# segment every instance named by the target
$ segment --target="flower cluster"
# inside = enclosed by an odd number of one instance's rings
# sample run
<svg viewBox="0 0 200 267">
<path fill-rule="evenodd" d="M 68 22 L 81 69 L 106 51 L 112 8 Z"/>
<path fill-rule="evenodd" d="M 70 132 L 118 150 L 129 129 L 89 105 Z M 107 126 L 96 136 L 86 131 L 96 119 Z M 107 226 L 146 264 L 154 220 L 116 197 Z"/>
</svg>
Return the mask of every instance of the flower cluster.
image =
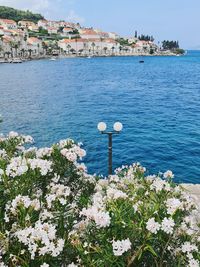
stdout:
<svg viewBox="0 0 200 267">
<path fill-rule="evenodd" d="M 56 236 L 56 227 L 48 223 L 42 223 L 40 221 L 36 222 L 36 223 L 34 227 L 28 227 L 22 230 L 20 230 L 16 231 L 14 235 L 18 238 L 19 242 L 20 242 L 26 246 L 27 246 L 29 253 L 30 251 L 31 259 L 34 259 L 35 257 L 36 252 L 38 252 L 39 256 L 44 256 L 45 254 L 49 254 L 53 256 L 54 257 L 58 256 L 63 250 L 64 244 L 64 240 L 62 239 L 58 239 Z"/>
<path fill-rule="evenodd" d="M 120 256 L 124 253 L 131 249 L 131 243 L 129 239 L 124 240 L 120 241 L 121 240 L 113 241 L 112 244 L 113 250 L 113 254 L 116 256 Z"/>
<path fill-rule="evenodd" d="M 6 136 L 0 136 L 0 190 L 1 194 L 0 205 L 0 267 L 14 266 L 19 267 L 49 267 L 58 266 L 79 267 L 96 266 L 101 267 L 108 266 L 112 267 L 119 266 L 164 266 L 168 267 L 177 266 L 184 266 L 195 267 L 200 266 L 200 231 L 199 210 L 192 197 L 179 186 L 173 182 L 174 174 L 169 170 L 158 175 L 145 175 L 146 169 L 138 163 L 117 169 L 115 174 L 106 179 L 102 179 L 88 174 L 86 166 L 80 161 L 86 154 L 80 145 L 69 139 L 63 140 L 53 146 L 38 149 L 27 145 L 33 142 L 32 137 L 20 135 L 15 132 L 11 132 Z"/>
</svg>

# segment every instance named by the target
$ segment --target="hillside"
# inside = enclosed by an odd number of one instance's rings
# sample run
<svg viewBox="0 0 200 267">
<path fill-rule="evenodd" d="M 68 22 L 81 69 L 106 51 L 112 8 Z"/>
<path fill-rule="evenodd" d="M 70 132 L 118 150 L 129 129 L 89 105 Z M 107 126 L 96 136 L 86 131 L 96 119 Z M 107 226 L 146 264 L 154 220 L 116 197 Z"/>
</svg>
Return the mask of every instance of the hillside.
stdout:
<svg viewBox="0 0 200 267">
<path fill-rule="evenodd" d="M 35 22 L 36 22 L 41 19 L 45 19 L 44 18 L 43 16 L 39 14 L 35 14 L 29 11 L 30 10 L 25 11 L 19 10 L 12 8 L 4 6 L 0 6 L 0 18 L 9 19 L 15 20 L 17 22 L 21 20 L 29 20 Z"/>
</svg>

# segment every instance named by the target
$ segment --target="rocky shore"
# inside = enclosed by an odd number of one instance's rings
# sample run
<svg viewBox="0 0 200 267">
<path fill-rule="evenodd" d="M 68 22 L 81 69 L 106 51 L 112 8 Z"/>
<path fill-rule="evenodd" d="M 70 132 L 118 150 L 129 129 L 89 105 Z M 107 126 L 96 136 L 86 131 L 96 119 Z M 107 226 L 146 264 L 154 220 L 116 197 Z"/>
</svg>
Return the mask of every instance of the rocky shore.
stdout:
<svg viewBox="0 0 200 267">
<path fill-rule="evenodd" d="M 199 209 L 199 214 L 200 212 L 200 184 L 182 184 L 182 187 L 189 193 L 190 193 L 193 198 Z"/>
</svg>

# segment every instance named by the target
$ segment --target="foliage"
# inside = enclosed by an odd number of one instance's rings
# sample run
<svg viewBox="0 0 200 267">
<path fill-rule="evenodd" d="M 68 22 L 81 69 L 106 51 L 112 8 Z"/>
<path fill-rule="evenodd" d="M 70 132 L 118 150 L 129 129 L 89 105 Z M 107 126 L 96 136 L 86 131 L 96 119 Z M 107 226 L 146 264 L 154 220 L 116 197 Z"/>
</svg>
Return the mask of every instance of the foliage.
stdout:
<svg viewBox="0 0 200 267">
<path fill-rule="evenodd" d="M 75 221 L 79 219 L 79 212 L 88 202 L 88 197 L 93 191 L 95 181 L 94 177 L 87 174 L 84 165 L 76 162 L 85 155 L 85 151 L 81 149 L 79 144 L 75 144 L 72 140 L 63 140 L 49 148 L 44 148 L 38 149 L 34 148 L 26 149 L 23 147 L 24 143 L 32 141 L 32 138 L 28 136 L 19 136 L 17 133 L 11 132 L 8 137 L 0 137 L 0 192 L 1 196 L 0 203 L 0 256 L 3 256 L 3 262 L 0 261 L 0 266 L 6 266 L 37 267 L 49 262 L 50 266 L 61 266 L 65 262 L 66 264 L 73 260 L 75 253 L 73 248 L 68 241 L 68 234 Z"/>
<path fill-rule="evenodd" d="M 176 54 L 181 54 L 181 55 L 185 53 L 185 50 L 183 49 L 178 48 L 175 50 Z"/>
<path fill-rule="evenodd" d="M 115 175 L 110 177 L 110 180 L 100 180 L 96 186 L 96 192 L 91 198 L 91 202 L 87 208 L 81 211 L 82 221 L 74 227 L 74 230 L 71 235 L 71 241 L 77 249 L 83 266 L 96 266 L 100 267 L 109 266 L 132 266 L 139 267 L 149 266 L 161 267 L 194 266 L 198 267 L 200 258 L 200 230 L 196 216 L 198 212 L 191 198 L 177 186 L 172 181 L 173 175 L 171 171 L 164 173 L 162 177 L 154 176 L 150 176 L 144 177 L 145 169 L 138 164 L 133 164 L 132 166 L 119 169 Z"/>
<path fill-rule="evenodd" d="M 39 33 L 43 35 L 48 35 L 48 30 L 45 29 L 41 27 L 39 27 Z"/>
<path fill-rule="evenodd" d="M 149 54 L 150 52 L 150 55 L 153 55 L 154 53 L 154 51 L 151 47 Z"/>
<path fill-rule="evenodd" d="M 30 10 L 25 11 L 19 10 L 12 8 L 4 6 L 0 6 L 0 18 L 9 19 L 11 19 L 17 22 L 21 20 L 29 20 L 34 22 L 38 22 L 40 19 L 44 19 L 44 17 L 43 16 L 39 14 L 35 14 L 29 11 Z"/>
<path fill-rule="evenodd" d="M 79 35 L 79 33 L 78 29 L 74 29 L 73 31 L 69 32 L 70 34 Z"/>
<path fill-rule="evenodd" d="M 179 42 L 178 41 L 174 41 L 164 40 L 162 43 L 163 50 L 164 49 L 169 50 L 178 49 L 179 47 Z"/>
<path fill-rule="evenodd" d="M 172 182 L 173 175 L 171 171 L 167 171 L 161 176 L 145 176 L 145 169 L 137 163 L 129 167 L 126 166 L 116 171 L 116 175 L 110 176 L 108 180 L 97 179 L 97 177 L 87 174 L 85 165 L 79 162 L 86 154 L 80 145 L 69 139 L 63 140 L 51 147 L 41 148 L 30 147 L 26 144 L 33 141 L 31 137 L 12 132 L 7 136 L 0 136 L 0 267 L 76 267 L 113 267 L 117 266 L 158 267 L 180 267 L 191 266 L 198 267 L 200 258 L 200 231 L 197 214 L 197 209 L 191 198 L 178 186 Z"/>
<path fill-rule="evenodd" d="M 141 34 L 139 37 L 138 35 L 138 39 L 144 41 L 149 41 L 153 42 L 154 41 L 154 37 L 152 36 Z"/>
<path fill-rule="evenodd" d="M 116 40 L 118 41 L 117 42 L 122 46 L 129 46 L 132 44 L 129 44 L 128 39 L 120 38 Z"/>
</svg>

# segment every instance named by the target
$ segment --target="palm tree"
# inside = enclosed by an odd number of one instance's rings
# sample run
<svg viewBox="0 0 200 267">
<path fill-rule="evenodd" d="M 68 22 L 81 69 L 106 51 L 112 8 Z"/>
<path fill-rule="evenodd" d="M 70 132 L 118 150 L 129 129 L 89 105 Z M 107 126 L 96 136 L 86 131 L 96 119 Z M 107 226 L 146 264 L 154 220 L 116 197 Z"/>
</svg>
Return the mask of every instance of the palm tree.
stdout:
<svg viewBox="0 0 200 267">
<path fill-rule="evenodd" d="M 77 37 L 75 38 L 76 46 L 76 57 L 78 55 L 78 51 L 77 42 Z"/>
<path fill-rule="evenodd" d="M 93 56 L 94 54 L 94 50 L 95 46 L 96 46 L 94 42 L 91 44 L 93 51 Z"/>
<path fill-rule="evenodd" d="M 37 53 L 39 56 L 39 51 L 40 45 L 38 42 L 37 47 Z"/>
<path fill-rule="evenodd" d="M 114 46 L 110 49 L 112 49 L 112 55 L 114 55 L 115 46 L 114 48 Z"/>
<path fill-rule="evenodd" d="M 0 47 L 0 54 L 1 56 L 1 52 L 3 51 L 3 48 L 1 44 Z"/>
<path fill-rule="evenodd" d="M 25 50 L 23 47 L 21 50 L 21 55 L 24 59 Z"/>
<path fill-rule="evenodd" d="M 104 38 L 101 37 L 100 39 L 101 43 L 101 54 L 103 52 L 102 43 L 104 39 Z"/>
<path fill-rule="evenodd" d="M 19 44 L 17 43 L 14 44 L 15 53 L 15 57 L 19 56 L 18 55 L 18 52 Z"/>
<path fill-rule="evenodd" d="M 95 53 L 99 55 L 99 48 L 101 47 L 97 46 L 96 45 L 96 50 L 97 52 Z"/>
<path fill-rule="evenodd" d="M 70 53 L 71 45 L 68 44 L 67 47 L 68 51 L 68 55 Z"/>
<path fill-rule="evenodd" d="M 86 51 L 87 45 L 84 41 L 83 46 L 85 53 L 86 56 Z"/>
<path fill-rule="evenodd" d="M 122 46 L 119 46 L 119 51 L 121 55 L 122 48 L 123 50 Z"/>
<path fill-rule="evenodd" d="M 45 54 L 47 54 L 47 51 L 48 47 L 46 43 L 44 42 L 42 42 L 43 54 L 45 50 Z"/>
<path fill-rule="evenodd" d="M 29 57 L 30 59 L 33 51 L 32 49 L 28 49 L 29 55 Z"/>
</svg>

